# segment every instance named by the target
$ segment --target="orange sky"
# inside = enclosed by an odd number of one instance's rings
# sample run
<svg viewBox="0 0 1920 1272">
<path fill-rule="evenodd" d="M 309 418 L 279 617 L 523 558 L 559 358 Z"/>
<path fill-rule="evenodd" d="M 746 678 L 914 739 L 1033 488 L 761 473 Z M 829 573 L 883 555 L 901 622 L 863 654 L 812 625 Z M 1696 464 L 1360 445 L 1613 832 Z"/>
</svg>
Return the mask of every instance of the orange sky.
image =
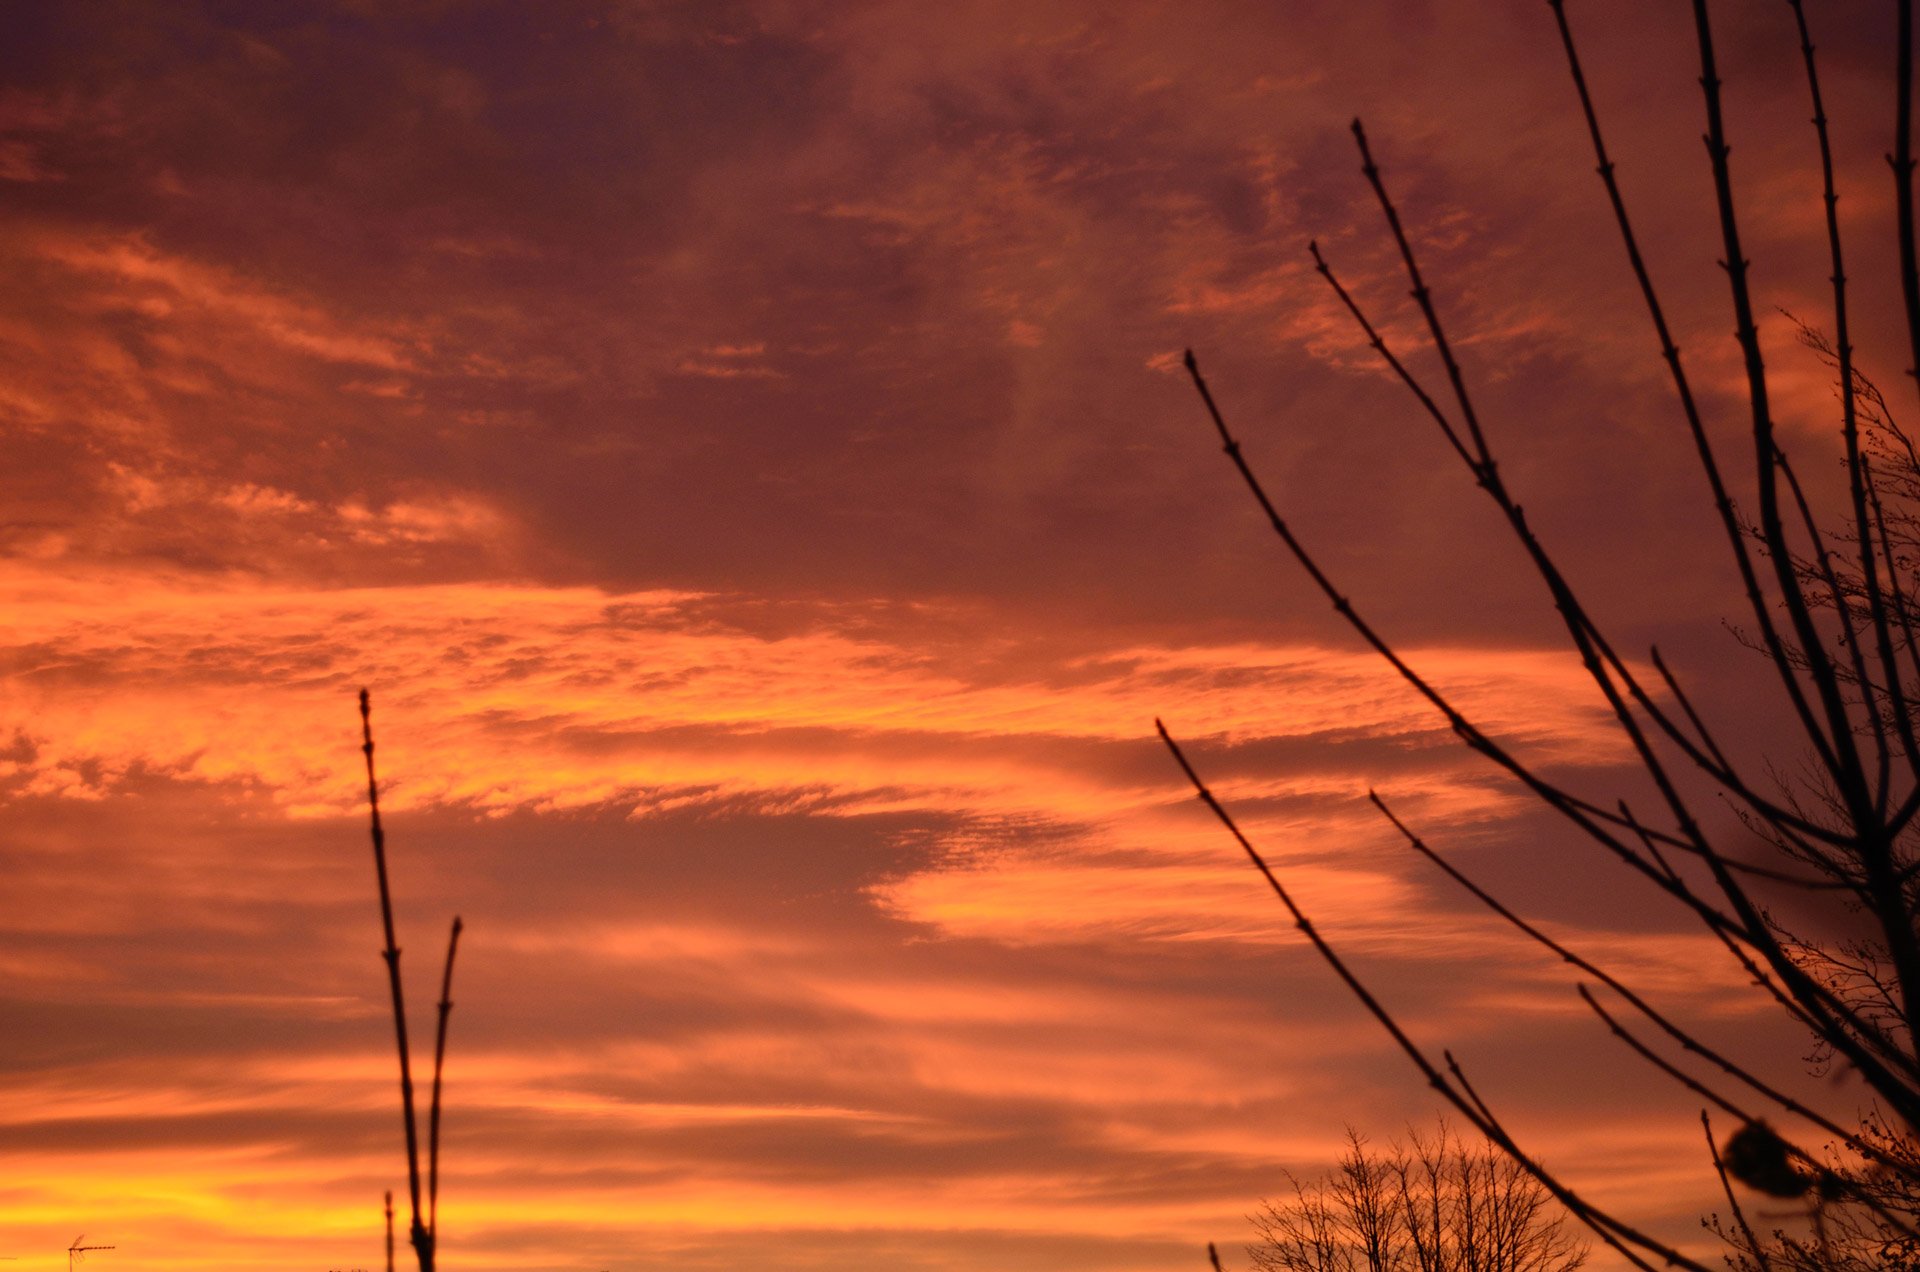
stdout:
<svg viewBox="0 0 1920 1272">
<path fill-rule="evenodd" d="M 1633 791 L 1624 754 L 1501 531 L 1313 276 L 1303 243 L 1317 237 L 1395 340 L 1416 330 L 1345 128 L 1365 115 L 1529 515 L 1630 649 L 1656 640 L 1756 747 L 1770 709 L 1741 692 L 1750 658 L 1720 625 L 1739 601 L 1598 190 L 1546 6 L 1536 0 L 1245 4 L 735 0 L 521 3 L 126 4 L 8 7 L 0 53 L 0 498 L 0 1255 L 49 1270 L 84 1230 L 102 1268 L 376 1267 L 381 1190 L 405 1186 L 353 694 L 373 691 L 398 911 L 418 1034 L 449 917 L 466 918 L 450 1050 L 442 1243 L 448 1270 L 700 1268 L 1195 1272 L 1211 1239 L 1238 1265 L 1257 1199 L 1331 1162 L 1349 1125 L 1382 1141 L 1434 1112 L 1415 1076 L 1300 942 L 1152 738 L 1164 716 L 1326 929 L 1421 1039 L 1453 1047 L 1515 1124 L 1590 1192 L 1688 1243 L 1712 1198 L 1691 1103 L 1615 1051 L 1562 974 L 1409 859 L 1364 800 L 1369 787 L 1517 905 L 1717 1038 L 1767 1049 L 1792 1083 L 1799 1044 L 1748 1002 L 1723 956 L 1478 763 L 1330 614 L 1257 523 L 1176 363 L 1192 345 L 1285 510 L 1359 604 L 1493 733 L 1586 790 Z M 1716 430 L 1739 431 L 1685 13 L 1635 0 L 1571 5 L 1634 208 Z M 1762 303 L 1821 320 L 1817 176 L 1787 9 L 1770 4 L 1722 15 L 1737 168 Z M 1880 345 L 1886 15 L 1815 12 L 1857 260 L 1866 366 L 1891 387 L 1902 355 Z M 1765 331 L 1782 418 L 1820 495 L 1826 376 L 1779 317 Z"/>
</svg>

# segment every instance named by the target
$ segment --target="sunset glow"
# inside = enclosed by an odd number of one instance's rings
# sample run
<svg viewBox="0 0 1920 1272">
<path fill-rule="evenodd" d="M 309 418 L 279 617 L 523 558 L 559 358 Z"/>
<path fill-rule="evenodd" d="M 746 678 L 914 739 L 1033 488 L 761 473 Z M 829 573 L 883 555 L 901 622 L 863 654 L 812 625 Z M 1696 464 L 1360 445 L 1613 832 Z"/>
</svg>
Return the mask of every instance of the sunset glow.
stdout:
<svg viewBox="0 0 1920 1272">
<path fill-rule="evenodd" d="M 1574 976 L 1408 852 L 1367 792 L 1530 917 L 1715 1038 L 1797 1042 L 1714 940 L 1540 810 L 1352 634 L 1282 551 L 1227 464 L 1178 359 L 1192 346 L 1291 524 L 1406 659 L 1519 756 L 1607 802 L 1645 789 L 1539 584 L 1443 444 L 1312 270 L 1313 238 L 1413 358 L 1430 357 L 1345 129 L 1364 114 L 1531 519 L 1637 661 L 1656 642 L 1742 746 L 1762 747 L 1778 704 L 1751 701 L 1736 582 L 1613 231 L 1544 3 L 661 2 L 12 6 L 0 85 L 0 488 L 0 1255 L 51 1272 L 84 1230 L 98 1271 L 382 1267 L 381 1193 L 407 1191 L 355 694 L 368 688 L 416 1057 L 428 1039 L 448 922 L 464 919 L 448 1054 L 441 1230 L 447 1270 L 828 1269 L 874 1272 L 1200 1272 L 1211 1240 L 1236 1272 L 1258 1200 L 1331 1163 L 1348 1127 L 1384 1141 L 1440 1106 L 1312 952 L 1154 737 L 1162 718 L 1317 921 L 1421 1040 L 1452 1049 L 1545 1157 L 1691 1250 L 1714 1253 L 1696 1101 L 1621 1051 L 1574 996 Z M 1742 368 L 1727 332 L 1683 6 L 1568 3 L 1712 429 L 1737 439 Z M 1738 170 L 1763 304 L 1821 320 L 1818 172 L 1786 6 L 1721 6 Z M 1883 222 L 1887 14 L 1815 5 L 1849 226 Z M 1817 502 L 1838 500 L 1830 375 L 1768 307 L 1777 407 Z M 1883 241 L 1860 234 L 1861 307 L 1896 312 Z M 1861 359 L 1884 385 L 1903 378 L 1895 325 L 1860 321 Z M 1848 1111 L 1855 1092 L 1786 1064 L 1768 1076 Z"/>
</svg>

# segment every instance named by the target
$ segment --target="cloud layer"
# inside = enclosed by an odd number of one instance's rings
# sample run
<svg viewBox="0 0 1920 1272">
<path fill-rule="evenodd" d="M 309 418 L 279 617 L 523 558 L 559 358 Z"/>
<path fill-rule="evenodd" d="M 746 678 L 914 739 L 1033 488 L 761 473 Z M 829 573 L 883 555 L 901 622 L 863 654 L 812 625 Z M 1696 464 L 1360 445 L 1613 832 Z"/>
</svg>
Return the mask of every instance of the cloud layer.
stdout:
<svg viewBox="0 0 1920 1272">
<path fill-rule="evenodd" d="M 449 1268 L 1193 1268 L 1205 1240 L 1236 1246 L 1257 1198 L 1331 1159 L 1346 1124 L 1385 1137 L 1431 1111 L 1402 1061 L 1306 950 L 1152 737 L 1163 717 L 1315 914 L 1422 1039 L 1454 1047 L 1546 1154 L 1593 1191 L 1686 1241 L 1710 1195 L 1686 1101 L 1604 1049 L 1561 972 L 1419 868 L 1364 800 L 1369 788 L 1514 902 L 1730 1043 L 1797 1055 L 1717 953 L 1473 758 L 1292 571 L 1222 459 L 1178 363 L 1193 346 L 1275 498 L 1345 591 L 1435 682 L 1524 757 L 1595 793 L 1640 795 L 1537 581 L 1303 254 L 1315 239 L 1395 347 L 1434 370 L 1345 127 L 1363 112 L 1510 474 L 1539 530 L 1634 653 L 1659 640 L 1705 705 L 1761 750 L 1771 718 L 1721 621 L 1739 600 L 1598 191 L 1549 18 L 1537 5 L 836 3 L 312 4 L 11 12 L 0 60 L 0 588 L 0 1253 L 46 1269 L 83 1228 L 126 1267 L 375 1266 L 381 1192 L 402 1183 L 353 694 L 370 686 L 416 1037 L 450 916 L 469 923 L 455 990 L 444 1199 Z M 1576 15 L 1628 191 L 1716 438 L 1741 435 L 1685 24 L 1638 2 Z M 1749 242 L 1764 299 L 1817 322 L 1824 283 L 1795 50 L 1784 15 L 1727 14 L 1723 42 Z M 1858 275 L 1883 275 L 1885 32 L 1847 14 L 1819 33 Z M 1779 319 L 1765 329 L 1782 421 L 1816 499 L 1830 498 L 1827 374 Z M 1892 296 L 1861 288 L 1862 361 L 1893 385 Z"/>
</svg>

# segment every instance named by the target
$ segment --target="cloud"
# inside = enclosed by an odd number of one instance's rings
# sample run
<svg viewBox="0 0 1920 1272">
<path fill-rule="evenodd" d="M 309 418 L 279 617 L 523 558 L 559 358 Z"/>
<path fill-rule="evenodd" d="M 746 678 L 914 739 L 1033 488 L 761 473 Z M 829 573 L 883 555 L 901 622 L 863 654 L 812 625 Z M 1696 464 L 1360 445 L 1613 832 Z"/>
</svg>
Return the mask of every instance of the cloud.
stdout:
<svg viewBox="0 0 1920 1272">
<path fill-rule="evenodd" d="M 314 1243 L 356 1227 L 391 1158 L 390 1076 L 371 948 L 353 690 L 372 682 L 384 797 L 413 984 L 433 968 L 435 910 L 467 916 L 456 1020 L 446 1226 L 479 1249 L 511 1249 L 531 1222 L 684 1234 L 702 1249 L 749 1232 L 941 1228 L 1041 1238 L 1093 1229 L 1150 1244 L 1230 1220 L 1291 1155 L 1329 1152 L 1331 1128 L 1287 1130 L 1297 1101 L 1399 1086 L 1397 1063 L 1298 942 L 1145 736 L 1153 709 L 1179 720 L 1308 904 L 1350 952 L 1392 968 L 1388 991 L 1415 1026 L 1461 1041 L 1585 1030 L 1557 969 L 1489 921 L 1438 912 L 1357 797 L 1371 771 L 1385 773 L 1432 828 L 1485 826 L 1508 807 L 1424 707 L 1365 656 L 1305 646 L 1117 645 L 1058 661 L 1015 639 L 982 640 L 989 615 L 841 600 L 769 611 L 752 597 L 488 584 L 320 590 L 14 566 L 8 580 L 9 871 L 10 1015 L 33 1038 L 0 1119 L 0 1152 L 50 1163 L 20 1218 L 82 1206 L 96 1177 L 126 1184 L 116 1220 L 156 1245 L 185 1240 L 158 1207 L 156 1161 L 172 1161 L 214 1244 L 240 1258 L 262 1213 Z M 1437 650 L 1418 658 L 1475 713 L 1547 762 L 1589 772 L 1617 762 L 1569 659 L 1523 650 Z M 1738 976 L 1703 977 L 1701 943 L 1563 929 L 1669 998 L 1711 1013 Z M 93 1031 L 118 1037 L 126 1060 L 73 1059 Z"/>
<path fill-rule="evenodd" d="M 1266 535 L 1177 366 L 1191 346 L 1282 513 L 1367 618 L 1491 732 L 1579 789 L 1618 793 L 1624 754 L 1514 545 L 1302 254 L 1310 238 L 1421 375 L 1440 374 L 1345 127 L 1360 112 L 1528 518 L 1628 651 L 1658 641 L 1730 737 L 1769 738 L 1768 714 L 1718 625 L 1740 600 L 1596 182 L 1548 16 L 1482 5 L 1228 5 L 1176 22 L 1159 3 L 370 5 L 357 2 L 199 11 L 45 9 L 0 48 L 0 429 L 0 600 L 0 975 L 0 1217 L 26 1259 L 97 1228 L 151 1267 L 372 1266 L 396 1142 L 353 694 L 370 685 L 416 1032 L 450 914 L 466 916 L 449 1102 L 448 1253 L 472 1266 L 1176 1267 L 1237 1232 L 1254 1197 L 1336 1152 L 1343 1119 L 1384 1134 L 1430 1111 L 1401 1060 L 1304 949 L 1152 740 L 1160 715 L 1316 915 L 1422 1040 L 1453 1046 L 1556 1163 L 1683 1240 L 1706 1203 L 1690 1110 L 1601 1048 L 1559 969 L 1418 868 L 1364 803 L 1375 786 L 1444 852 L 1719 1037 L 1797 1057 L 1742 998 L 1734 971 L 1453 742 L 1443 720 L 1350 639 Z M 1744 431 L 1683 15 L 1634 4 L 1580 29 L 1629 199 L 1716 440 Z M 1788 14 L 1724 24 L 1738 179 L 1761 295 L 1813 316 L 1826 295 Z M 1832 14 L 1819 32 L 1843 169 L 1880 172 L 1884 35 Z M 1816 503 L 1836 496 L 1816 435 L 1831 395 L 1782 320 L 1765 331 L 1781 414 Z M 1881 279 L 1886 186 L 1842 175 L 1855 276 Z M 1898 303 L 1862 284 L 1855 340 L 1891 385 Z"/>
<path fill-rule="evenodd" d="M 1427 780 L 1458 768 L 1433 719 L 1409 723 L 1409 693 L 1365 654 L 1247 646 L 1091 651 L 1035 677 L 1012 648 L 1001 660 L 929 656 L 909 619 L 873 634 L 836 630 L 835 622 L 874 623 L 846 608 L 773 638 L 727 623 L 727 597 L 483 585 L 319 591 L 168 582 L 151 576 L 69 577 L 14 570 L 7 726 L 33 753 L 13 769 L 31 792 L 82 791 L 134 769 L 259 788 L 294 810 L 344 809 L 354 803 L 351 692 L 374 686 L 395 808 L 443 802 L 500 812 L 632 800 L 640 806 L 737 794 L 842 801 L 847 812 L 932 805 L 1006 817 L 1162 802 L 1131 777 L 1099 773 L 1098 748 L 1143 741 L 1156 711 L 1189 736 L 1241 743 L 1300 736 L 1385 756 L 1403 748 L 1442 752 Z M 1595 737 L 1597 715 L 1571 658 L 1517 651 L 1439 651 L 1419 659 L 1465 706 L 1542 763 L 1606 763 L 1620 751 Z M 352 532 L 398 539 L 470 530 L 479 515 L 466 509 L 393 506 L 378 520 L 363 508 L 342 510 Z M 1096 766 L 1035 772 L 1016 750 L 1042 741 L 1079 747 Z M 1326 789 L 1330 776 L 1301 774 L 1255 784 L 1245 793 L 1267 797 Z M 278 512 L 289 499 L 246 490 L 239 502 Z M 1459 806 L 1485 798 L 1474 781 Z"/>
</svg>

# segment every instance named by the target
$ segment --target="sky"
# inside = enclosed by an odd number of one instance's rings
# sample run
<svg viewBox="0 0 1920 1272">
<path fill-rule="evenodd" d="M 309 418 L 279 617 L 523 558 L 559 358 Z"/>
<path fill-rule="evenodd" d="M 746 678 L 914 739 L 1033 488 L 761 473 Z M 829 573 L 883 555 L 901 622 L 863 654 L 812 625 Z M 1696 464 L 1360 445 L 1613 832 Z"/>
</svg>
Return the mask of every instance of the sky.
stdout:
<svg viewBox="0 0 1920 1272">
<path fill-rule="evenodd" d="M 1313 271 L 1311 239 L 1423 375 L 1434 363 L 1347 128 L 1363 117 L 1513 485 L 1536 528 L 1626 650 L 1661 643 L 1703 703 L 1759 754 L 1777 717 L 1727 620 L 1740 598 L 1599 184 L 1548 7 L 1534 0 L 575 2 L 123 3 L 0 6 L 0 864 L 0 1256 L 52 1270 L 83 1231 L 102 1269 L 376 1268 L 381 1196 L 406 1182 L 355 695 L 369 689 L 413 1034 L 428 1038 L 447 923 L 464 919 L 448 1048 L 440 1243 L 446 1269 L 887 1269 L 891 1272 L 1197 1272 L 1210 1239 L 1237 1270 L 1258 1200 L 1330 1165 L 1349 1127 L 1382 1144 L 1437 1115 L 1436 1098 L 1305 946 L 1153 737 L 1163 717 L 1325 931 L 1422 1042 L 1452 1048 L 1511 1123 L 1579 1188 L 1697 1251 L 1715 1191 L 1692 1103 L 1611 1043 L 1558 968 L 1409 855 L 1365 799 L 1369 788 L 1506 899 L 1759 1067 L 1851 1116 L 1859 1094 L 1800 1073 L 1802 1042 L 1754 1004 L 1724 954 L 1475 758 L 1338 620 L 1258 519 L 1178 362 L 1191 346 L 1279 506 L 1368 618 L 1519 755 L 1597 795 L 1638 791 L 1628 755 L 1497 518 Z M 1569 3 L 1624 189 L 1716 438 L 1737 445 L 1742 416 L 1686 5 Z M 1781 425 L 1818 502 L 1834 498 L 1831 384 L 1791 322 L 1828 323 L 1816 150 L 1788 7 L 1725 3 L 1717 17 L 1738 191 Z M 1890 6 L 1814 4 L 1865 368 L 1895 396 L 1905 368 L 1890 269 Z"/>
</svg>

